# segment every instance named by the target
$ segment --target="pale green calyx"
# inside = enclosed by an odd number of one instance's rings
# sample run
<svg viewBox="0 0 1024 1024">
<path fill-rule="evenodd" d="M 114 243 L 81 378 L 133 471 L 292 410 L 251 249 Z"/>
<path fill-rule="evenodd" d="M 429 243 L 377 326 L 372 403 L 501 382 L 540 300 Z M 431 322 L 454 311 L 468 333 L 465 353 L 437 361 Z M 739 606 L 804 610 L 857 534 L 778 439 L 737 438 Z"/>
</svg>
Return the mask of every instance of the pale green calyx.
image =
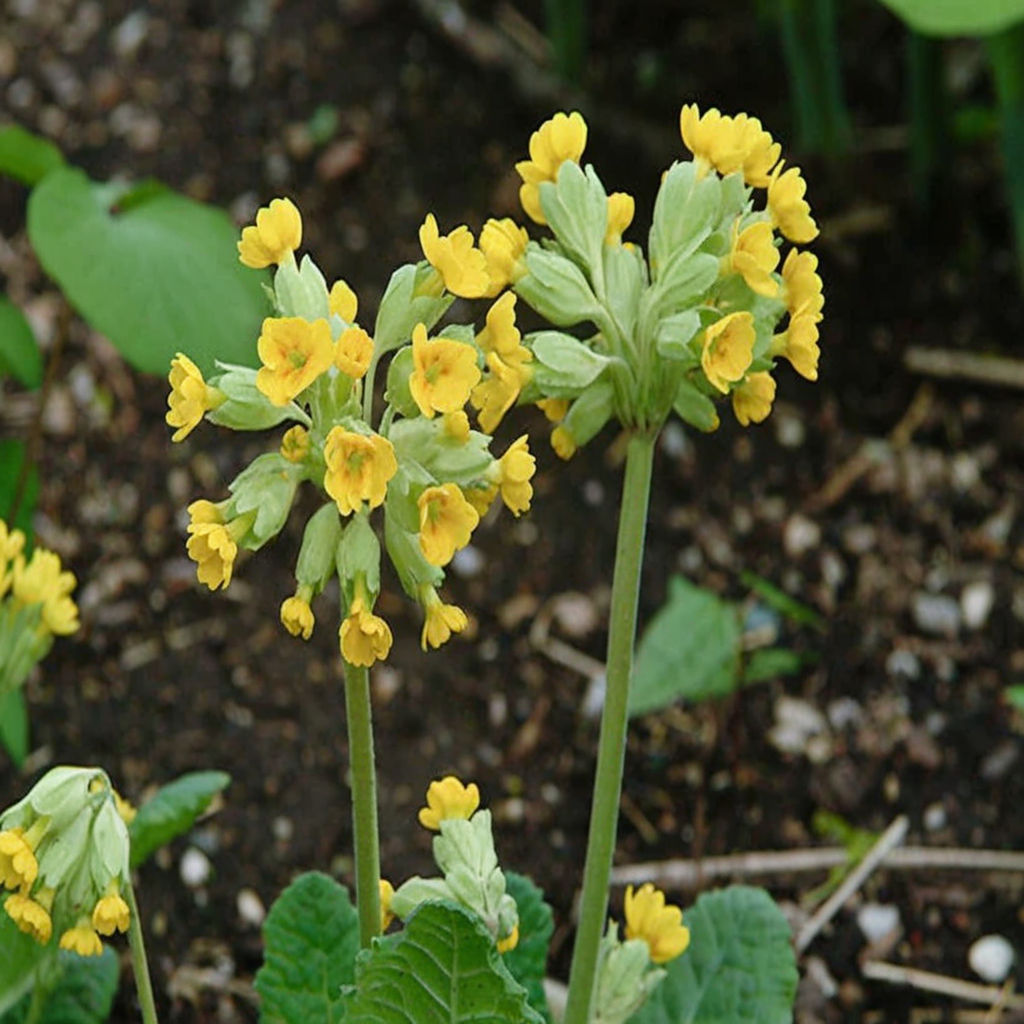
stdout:
<svg viewBox="0 0 1024 1024">
<path fill-rule="evenodd" d="M 665 970 L 652 966 L 648 945 L 643 939 L 619 940 L 617 924 L 609 922 L 608 931 L 602 940 L 596 992 L 589 1024 L 624 1024 L 647 1000 L 651 993 L 666 976 Z"/>
<path fill-rule="evenodd" d="M 311 587 L 314 594 L 321 592 L 336 570 L 336 558 L 342 534 L 342 525 L 335 503 L 331 502 L 322 506 L 307 522 L 296 566 L 296 579 L 299 584 Z"/>
<path fill-rule="evenodd" d="M 288 516 L 298 485 L 305 475 L 304 466 L 289 461 L 277 452 L 268 452 L 259 456 L 229 484 L 234 515 L 241 516 L 251 512 L 256 514 L 248 532 L 239 543 L 248 550 L 257 550 L 280 531 Z"/>
<path fill-rule="evenodd" d="M 309 427 L 311 422 L 307 414 L 294 402 L 280 407 L 272 405 L 256 386 L 256 369 L 217 362 L 218 369 L 224 372 L 211 378 L 210 385 L 220 390 L 226 398 L 222 403 L 206 413 L 206 418 L 212 423 L 235 430 L 256 431 L 270 428 L 288 420 L 295 420 Z"/>
<path fill-rule="evenodd" d="M 322 273 L 308 254 L 302 258 L 301 266 L 297 266 L 294 259 L 283 262 L 278 268 L 274 278 L 275 303 L 282 316 L 303 318 L 311 321 L 329 316 L 329 302 L 327 285 Z"/>
</svg>

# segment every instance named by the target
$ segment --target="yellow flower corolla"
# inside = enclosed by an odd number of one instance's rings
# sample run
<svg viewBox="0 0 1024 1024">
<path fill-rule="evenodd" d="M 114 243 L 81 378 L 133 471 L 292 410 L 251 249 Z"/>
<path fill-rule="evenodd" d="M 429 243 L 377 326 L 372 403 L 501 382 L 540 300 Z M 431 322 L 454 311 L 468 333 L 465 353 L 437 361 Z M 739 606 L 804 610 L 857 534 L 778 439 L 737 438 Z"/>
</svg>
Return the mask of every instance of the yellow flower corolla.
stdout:
<svg viewBox="0 0 1024 1024">
<path fill-rule="evenodd" d="M 538 224 L 547 224 L 540 202 L 540 183 L 556 181 L 559 167 L 566 161 L 579 162 L 586 145 L 587 137 L 587 125 L 581 114 L 575 111 L 569 114 L 560 112 L 544 123 L 531 135 L 529 146 L 530 159 L 518 162 L 515 166 L 523 182 L 520 191 L 520 200 L 526 214 Z"/>
<path fill-rule="evenodd" d="M 475 508 L 467 501 L 459 487 L 454 482 L 426 488 L 418 499 L 420 529 L 419 534 L 419 544 L 425 558 L 431 565 L 442 566 L 449 564 L 456 551 L 468 544 L 473 531 L 479 523 L 479 515 Z"/>
<path fill-rule="evenodd" d="M 217 389 L 207 385 L 200 370 L 190 358 L 179 351 L 172 361 L 168 379 L 171 389 L 168 398 L 168 411 L 165 415 L 165 422 L 176 430 L 172 436 L 172 442 L 180 442 L 199 424 L 206 412 L 214 409 L 223 403 L 225 396 Z"/>
<path fill-rule="evenodd" d="M 137 810 L 130 801 L 124 798 L 114 789 L 113 796 L 116 810 L 125 825 L 131 825 L 137 815 Z"/>
<path fill-rule="evenodd" d="M 563 425 L 558 425 L 552 432 L 550 440 L 551 445 L 557 456 L 566 462 L 573 457 L 578 448 L 577 442 L 568 429 Z"/>
<path fill-rule="evenodd" d="M 301 244 L 302 226 L 300 213 L 290 199 L 278 198 L 271 201 L 268 207 L 261 208 L 257 213 L 255 225 L 244 228 L 237 246 L 241 262 L 251 268 L 258 269 L 285 262 Z"/>
<path fill-rule="evenodd" d="M 334 355 L 334 365 L 341 371 L 353 379 L 359 380 L 366 374 L 373 355 L 374 345 L 372 338 L 362 327 L 352 326 L 343 331 L 336 344 Z"/>
<path fill-rule="evenodd" d="M 481 518 L 486 514 L 498 492 L 497 484 L 483 487 L 470 487 L 463 491 L 464 496 L 477 512 Z"/>
<path fill-rule="evenodd" d="M 25 538 L 23 532 L 15 528 L 9 529 L 4 521 L 0 519 L 0 600 L 4 597 L 13 580 L 13 565 L 24 548 Z"/>
<path fill-rule="evenodd" d="M 786 330 L 774 336 L 770 350 L 772 355 L 781 356 L 789 360 L 795 371 L 808 380 L 813 381 L 817 380 L 820 351 L 818 343 L 819 333 L 816 318 L 812 315 L 798 315 L 792 317 Z"/>
<path fill-rule="evenodd" d="M 332 428 L 327 437 L 324 450 L 326 468 L 324 483 L 327 492 L 336 502 L 342 516 L 358 510 L 365 500 L 371 509 L 383 504 L 388 483 L 397 471 L 398 465 L 393 446 L 390 441 L 376 434 L 364 435 L 349 431 L 340 425 Z"/>
<path fill-rule="evenodd" d="M 100 956 L 103 950 L 102 943 L 99 936 L 92 926 L 88 918 L 84 917 L 72 928 L 64 932 L 60 939 L 59 948 L 71 951 L 83 956 Z"/>
<path fill-rule="evenodd" d="M 788 254 L 782 268 L 784 297 L 787 308 L 791 315 L 813 315 L 817 322 L 821 320 L 824 301 L 822 280 L 817 272 L 818 260 L 814 254 L 793 249 Z"/>
<path fill-rule="evenodd" d="M 8 896 L 3 905 L 5 910 L 20 930 L 30 936 L 42 945 L 47 945 L 52 935 L 52 921 L 48 910 L 38 902 L 31 898 L 25 891 Z"/>
<path fill-rule="evenodd" d="M 230 582 L 237 553 L 237 542 L 248 530 L 256 515 L 255 510 L 225 523 L 217 505 L 201 499 L 188 506 L 190 521 L 188 528 L 187 554 L 197 563 L 197 579 L 211 589 L 226 588 Z"/>
<path fill-rule="evenodd" d="M 362 587 L 357 587 L 357 593 L 350 607 L 349 614 L 342 622 L 339 631 L 339 639 L 341 652 L 346 661 L 353 665 L 363 667 L 371 667 L 375 662 L 386 658 L 392 645 L 392 633 L 387 623 L 368 609 Z"/>
<path fill-rule="evenodd" d="M 527 231 L 510 218 L 496 219 L 491 218 L 485 223 L 480 234 L 479 246 L 485 257 L 489 282 L 485 297 L 494 297 L 504 288 L 515 282 L 527 272 L 523 258 L 529 239 Z"/>
<path fill-rule="evenodd" d="M 481 797 L 477 786 L 474 782 L 465 787 L 457 777 L 449 775 L 440 780 L 432 781 L 426 793 L 426 806 L 418 811 L 418 820 L 422 826 L 433 831 L 439 831 L 441 822 L 450 819 L 470 819 L 479 806 Z"/>
<path fill-rule="evenodd" d="M 470 425 L 468 417 L 464 410 L 444 414 L 443 418 L 445 434 L 462 445 L 468 441 L 470 433 Z"/>
<path fill-rule="evenodd" d="M 489 353 L 485 359 L 490 372 L 487 377 L 471 391 L 471 401 L 478 414 L 478 421 L 483 431 L 492 435 L 502 420 L 505 414 L 514 404 L 521 390 L 521 376 L 515 369 L 508 365 L 495 353 Z"/>
<path fill-rule="evenodd" d="M 526 435 L 522 435 L 511 444 L 502 457 L 493 464 L 489 475 L 494 483 L 499 487 L 504 504 L 517 516 L 529 509 L 533 493 L 531 480 L 535 472 L 536 464 L 535 457 L 530 453 Z"/>
<path fill-rule="evenodd" d="M 518 945 L 519 937 L 519 927 L 517 922 L 510 934 L 505 938 L 497 942 L 496 947 L 498 952 L 502 954 L 512 950 Z"/>
<path fill-rule="evenodd" d="M 746 310 L 729 314 L 705 328 L 701 364 L 709 383 L 723 393 L 728 393 L 730 384 L 742 379 L 751 364 L 755 337 L 752 314 Z"/>
<path fill-rule="evenodd" d="M 284 601 L 280 609 L 280 620 L 288 632 L 293 636 L 301 636 L 305 640 L 309 639 L 314 629 L 315 619 L 309 601 L 311 592 L 309 588 L 300 586 L 298 592 Z"/>
<path fill-rule="evenodd" d="M 304 427 L 297 424 L 287 430 L 283 436 L 280 447 L 280 454 L 288 461 L 294 463 L 302 462 L 307 458 L 310 448 L 309 431 Z"/>
<path fill-rule="evenodd" d="M 415 326 L 412 336 L 413 371 L 409 378 L 410 393 L 423 415 L 431 419 L 436 412 L 444 413 L 455 412 L 463 407 L 481 376 L 477 363 L 477 352 L 471 345 L 444 337 L 428 339 L 425 325 L 420 323 Z"/>
<path fill-rule="evenodd" d="M 304 390 L 331 365 L 334 357 L 334 347 L 328 322 L 322 318 L 311 322 L 300 317 L 264 318 L 257 348 L 263 365 L 256 377 L 257 388 L 276 406 L 284 406 Z"/>
<path fill-rule="evenodd" d="M 515 307 L 516 295 L 508 291 L 492 305 L 487 314 L 485 327 L 476 337 L 477 344 L 485 354 L 486 364 L 491 373 L 471 391 L 470 400 L 478 412 L 480 425 L 486 433 L 492 434 L 513 404 L 530 376 L 530 369 L 526 364 L 532 360 L 532 353 L 521 343 L 521 335 L 516 326 Z"/>
<path fill-rule="evenodd" d="M 449 640 L 453 633 L 460 633 L 467 627 L 468 619 L 464 611 L 457 606 L 443 603 L 434 588 L 425 584 L 419 591 L 425 614 L 425 619 L 421 635 L 421 647 L 425 651 L 429 648 L 437 649 Z"/>
<path fill-rule="evenodd" d="M 722 176 L 741 171 L 747 184 L 758 187 L 768 187 L 772 169 L 779 159 L 781 147 L 763 127 L 758 119 L 741 113 L 734 117 L 723 115 L 714 107 L 702 115 L 695 104 L 682 106 L 680 114 L 680 131 L 684 143 L 694 155 L 699 174 L 704 175 L 712 166 Z"/>
<path fill-rule="evenodd" d="M 484 353 L 497 353 L 507 365 L 515 367 L 532 360 L 532 354 L 525 346 L 521 345 L 521 335 L 516 325 L 516 315 L 515 308 L 517 296 L 512 292 L 507 292 L 492 304 L 486 315 L 485 326 L 476 336 L 477 343 Z"/>
<path fill-rule="evenodd" d="M 781 161 L 772 173 L 768 183 L 767 207 L 773 223 L 786 238 L 795 243 L 808 243 L 820 233 L 812 217 L 809 205 L 805 198 L 806 184 L 797 166 L 784 170 L 785 161 Z"/>
<path fill-rule="evenodd" d="M 562 398 L 550 398 L 537 401 L 536 405 L 543 413 L 548 421 L 554 423 L 559 423 L 564 419 L 568 411 L 569 405 L 569 400 Z"/>
<path fill-rule="evenodd" d="M 113 935 L 115 931 L 126 932 L 130 925 L 130 913 L 128 905 L 120 895 L 118 879 L 111 880 L 104 895 L 97 901 L 91 916 L 91 923 L 94 930 L 102 935 L 109 936 Z"/>
<path fill-rule="evenodd" d="M 740 231 L 738 219 L 733 228 L 730 254 L 723 258 L 726 272 L 741 274 L 749 288 L 757 294 L 771 298 L 778 294 L 778 284 L 772 275 L 779 262 L 779 252 L 773 241 L 774 235 L 771 224 L 765 221 L 757 222 Z"/>
<path fill-rule="evenodd" d="M 652 961 L 656 964 L 661 965 L 681 955 L 689 945 L 690 937 L 689 929 L 682 923 L 682 912 L 678 907 L 666 904 L 664 893 L 648 882 L 635 892 L 632 886 L 628 886 L 625 898 L 626 940 L 641 939 L 647 943 Z"/>
<path fill-rule="evenodd" d="M 484 253 L 474 245 L 473 235 L 466 226 L 460 226 L 447 235 L 441 237 L 436 220 L 432 214 L 428 214 L 419 231 L 419 239 L 425 257 L 440 277 L 446 290 L 462 298 L 478 298 L 484 296 L 490 285 L 487 260 Z"/>
<path fill-rule="evenodd" d="M 731 396 L 734 414 L 742 426 L 763 422 L 770 413 L 776 391 L 776 383 L 768 372 L 759 372 L 748 375 L 733 391 Z"/>
<path fill-rule="evenodd" d="M 358 309 L 358 299 L 352 288 L 343 280 L 338 280 L 331 287 L 328 301 L 330 314 L 338 316 L 349 324 L 354 324 Z"/>
<path fill-rule="evenodd" d="M 394 893 L 394 889 L 392 885 L 388 880 L 381 878 L 379 881 L 379 897 L 381 917 L 380 922 L 380 928 L 381 932 L 385 932 L 394 919 L 394 914 L 391 910 L 391 903 Z"/>
<path fill-rule="evenodd" d="M 76 584 L 75 576 L 70 571 L 62 571 L 60 557 L 54 552 L 37 548 L 27 563 L 21 555 L 15 557 L 11 574 L 11 591 L 16 603 L 23 606 L 39 605 L 41 625 L 53 635 L 69 635 L 77 631 L 79 627 L 77 606 L 70 596 Z"/>
<path fill-rule="evenodd" d="M 622 234 L 628 229 L 632 222 L 635 214 L 635 199 L 630 195 L 623 192 L 615 192 L 608 196 L 607 211 L 607 222 L 604 242 L 608 245 L 616 245 L 621 243 Z"/>
<path fill-rule="evenodd" d="M 34 852 L 33 841 L 37 842 L 40 837 L 31 835 L 27 838 L 21 827 L 0 832 L 0 884 L 10 889 L 31 888 L 38 874 L 38 865 Z"/>
</svg>

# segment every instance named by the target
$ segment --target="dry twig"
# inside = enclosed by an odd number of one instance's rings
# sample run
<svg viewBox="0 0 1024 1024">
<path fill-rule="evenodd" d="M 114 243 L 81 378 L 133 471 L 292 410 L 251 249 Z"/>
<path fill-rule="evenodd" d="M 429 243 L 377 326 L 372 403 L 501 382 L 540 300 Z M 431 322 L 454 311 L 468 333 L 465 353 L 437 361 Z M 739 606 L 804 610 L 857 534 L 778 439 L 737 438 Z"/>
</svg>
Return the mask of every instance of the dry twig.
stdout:
<svg viewBox="0 0 1024 1024">
<path fill-rule="evenodd" d="M 909 370 L 923 375 L 969 381 L 1001 387 L 1024 389 L 1024 360 L 970 352 L 937 348 L 911 347 L 904 353 L 904 363 Z"/>
<path fill-rule="evenodd" d="M 992 1005 L 1002 1005 L 1009 1009 L 1024 1009 L 1024 996 L 1009 993 L 1001 986 L 983 985 L 936 973 L 879 961 L 866 961 L 861 968 L 865 978 L 910 986 L 916 989 L 954 997 L 967 1001 Z"/>
</svg>

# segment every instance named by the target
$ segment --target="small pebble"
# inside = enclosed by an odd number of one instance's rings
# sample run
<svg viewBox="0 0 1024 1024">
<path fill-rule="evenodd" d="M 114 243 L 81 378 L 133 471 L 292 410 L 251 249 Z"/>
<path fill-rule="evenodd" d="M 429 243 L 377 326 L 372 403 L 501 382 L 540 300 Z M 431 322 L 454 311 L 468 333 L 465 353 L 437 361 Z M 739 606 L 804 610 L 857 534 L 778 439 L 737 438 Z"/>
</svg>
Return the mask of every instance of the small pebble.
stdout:
<svg viewBox="0 0 1024 1024">
<path fill-rule="evenodd" d="M 795 558 L 815 548 L 820 544 L 821 536 L 820 526 L 815 522 L 807 517 L 800 514 L 794 514 L 786 522 L 783 534 L 783 543 L 787 554 Z"/>
<path fill-rule="evenodd" d="M 209 879 L 212 872 L 212 865 L 208 857 L 200 849 L 193 847 L 189 847 L 182 857 L 179 868 L 180 876 L 184 884 L 190 888 L 197 888 L 204 885 Z"/>
<path fill-rule="evenodd" d="M 810 739 L 827 732 L 827 725 L 824 715 L 816 708 L 805 701 L 782 695 L 775 704 L 775 723 L 769 734 L 769 739 L 776 748 L 784 753 L 795 754 L 807 753 Z M 815 753 L 820 755 L 821 751 L 816 749 Z"/>
<path fill-rule="evenodd" d="M 912 607 L 913 618 L 919 629 L 926 633 L 952 637 L 959 631 L 961 619 L 960 605 L 954 598 L 947 596 L 920 592 L 914 595 Z"/>
<path fill-rule="evenodd" d="M 897 907 L 890 905 L 866 903 L 858 911 L 856 917 L 858 926 L 869 943 L 877 943 L 891 935 L 901 927 L 900 913 Z"/>
<path fill-rule="evenodd" d="M 263 902 L 255 891 L 249 888 L 244 888 L 237 893 L 236 904 L 239 917 L 243 924 L 257 929 L 261 926 L 266 916 L 266 912 Z"/>
<path fill-rule="evenodd" d="M 974 630 L 982 628 L 987 621 L 995 603 L 995 589 L 989 581 L 976 581 L 965 586 L 961 594 L 960 603 L 964 622 L 967 628 Z"/>
<path fill-rule="evenodd" d="M 1016 956 L 1013 946 L 1001 935 L 992 934 L 981 937 L 972 944 L 968 952 L 968 961 L 971 969 L 985 981 L 994 984 L 1002 983 L 1007 977 L 1014 963 Z"/>
<path fill-rule="evenodd" d="M 453 571 L 458 575 L 464 578 L 471 578 L 477 576 L 484 568 L 486 559 L 480 549 L 471 544 L 456 552 L 451 563 Z"/>
<path fill-rule="evenodd" d="M 946 810 L 942 803 L 936 802 L 925 808 L 923 815 L 923 823 L 926 830 L 931 831 L 937 831 L 946 826 L 948 818 Z"/>
<path fill-rule="evenodd" d="M 903 676 L 909 679 L 918 679 L 921 673 L 921 663 L 917 656 L 908 650 L 897 648 L 890 653 L 886 660 L 886 670 L 890 676 Z"/>
</svg>

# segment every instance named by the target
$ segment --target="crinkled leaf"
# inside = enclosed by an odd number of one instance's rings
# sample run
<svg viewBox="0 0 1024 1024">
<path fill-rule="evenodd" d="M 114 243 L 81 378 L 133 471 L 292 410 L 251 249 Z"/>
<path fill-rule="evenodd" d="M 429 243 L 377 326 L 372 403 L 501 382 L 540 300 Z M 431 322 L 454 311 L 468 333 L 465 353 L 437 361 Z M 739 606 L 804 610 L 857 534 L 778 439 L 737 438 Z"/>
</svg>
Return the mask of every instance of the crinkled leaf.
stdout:
<svg viewBox="0 0 1024 1024">
<path fill-rule="evenodd" d="M 4 297 L 0 295 L 0 378 L 9 373 L 26 388 L 35 389 L 41 385 L 43 377 L 43 361 L 32 328 L 18 307 Z"/>
<path fill-rule="evenodd" d="M 998 32 L 1024 19 L 1024 0 L 882 0 L 883 4 L 915 30 L 926 35 L 949 36 L 980 36 Z"/>
<path fill-rule="evenodd" d="M 302 875 L 289 885 L 274 903 L 264 924 L 265 960 L 255 979 L 255 986 L 261 997 L 260 1024 L 338 1024 L 345 1018 L 341 987 L 353 983 L 355 959 L 359 946 L 358 917 L 345 888 L 324 873 L 312 872 Z"/>
<path fill-rule="evenodd" d="M 52 171 L 64 165 L 64 159 L 59 149 L 50 141 L 34 134 L 17 124 L 11 124 L 0 127 L 0 174 L 5 174 L 30 187 L 34 186 Z"/>
<path fill-rule="evenodd" d="M 0 951 L 4 952 L 0 959 L 0 1024 L 8 1024 L 8 1017 L 12 1023 L 18 1019 L 10 1012 L 33 984 L 35 972 L 54 951 L 53 944 L 45 948 L 29 936 L 21 932 L 7 913 L 0 910 Z"/>
<path fill-rule="evenodd" d="M 688 951 L 666 965 L 667 975 L 644 1007 L 630 1018 L 629 1024 L 790 1024 L 798 978 L 788 922 L 767 892 L 758 888 L 735 886 L 702 895 L 694 906 L 683 914 L 691 935 Z"/>
<path fill-rule="evenodd" d="M 527 994 L 509 972 L 484 924 L 473 914 L 452 902 L 428 903 L 417 910 L 394 941 L 377 942 L 371 952 L 360 956 L 355 987 L 346 1000 L 346 1022 L 365 1024 L 543 1024 L 544 1018 L 527 1003 Z"/>
<path fill-rule="evenodd" d="M 0 698 L 0 743 L 7 751 L 16 766 L 20 767 L 27 756 L 29 747 L 29 728 L 27 708 L 23 691 L 20 686 Z"/>
<path fill-rule="evenodd" d="M 27 456 L 26 445 L 20 440 L 6 439 L 0 441 L 0 517 L 10 526 L 16 527 L 25 533 L 27 544 L 31 545 L 32 529 L 32 516 L 38 499 L 39 485 L 38 469 L 33 465 L 29 468 L 16 517 L 12 524 L 10 513 L 17 489 L 22 463 Z"/>
<path fill-rule="evenodd" d="M 231 781 L 229 774 L 219 771 L 201 771 L 185 774 L 163 787 L 139 809 L 129 828 L 131 844 L 131 863 L 133 867 L 140 865 L 156 850 L 188 830 L 199 816 L 205 811 L 216 794 L 223 790 Z"/>
<path fill-rule="evenodd" d="M 516 947 L 503 955 L 504 962 L 512 975 L 526 991 L 529 1004 L 546 1019 L 550 1019 L 543 983 L 546 972 L 548 950 L 554 927 L 552 908 L 544 901 L 543 893 L 530 879 L 515 872 L 505 872 L 507 891 L 515 899 L 519 915 L 519 939 Z"/>
<path fill-rule="evenodd" d="M 102 1024 L 108 1019 L 119 985 L 119 964 L 117 955 L 111 946 L 104 945 L 102 954 L 98 957 L 83 957 L 71 952 L 61 951 L 59 955 L 60 976 L 56 986 L 46 1001 L 39 1024 Z"/>
</svg>

